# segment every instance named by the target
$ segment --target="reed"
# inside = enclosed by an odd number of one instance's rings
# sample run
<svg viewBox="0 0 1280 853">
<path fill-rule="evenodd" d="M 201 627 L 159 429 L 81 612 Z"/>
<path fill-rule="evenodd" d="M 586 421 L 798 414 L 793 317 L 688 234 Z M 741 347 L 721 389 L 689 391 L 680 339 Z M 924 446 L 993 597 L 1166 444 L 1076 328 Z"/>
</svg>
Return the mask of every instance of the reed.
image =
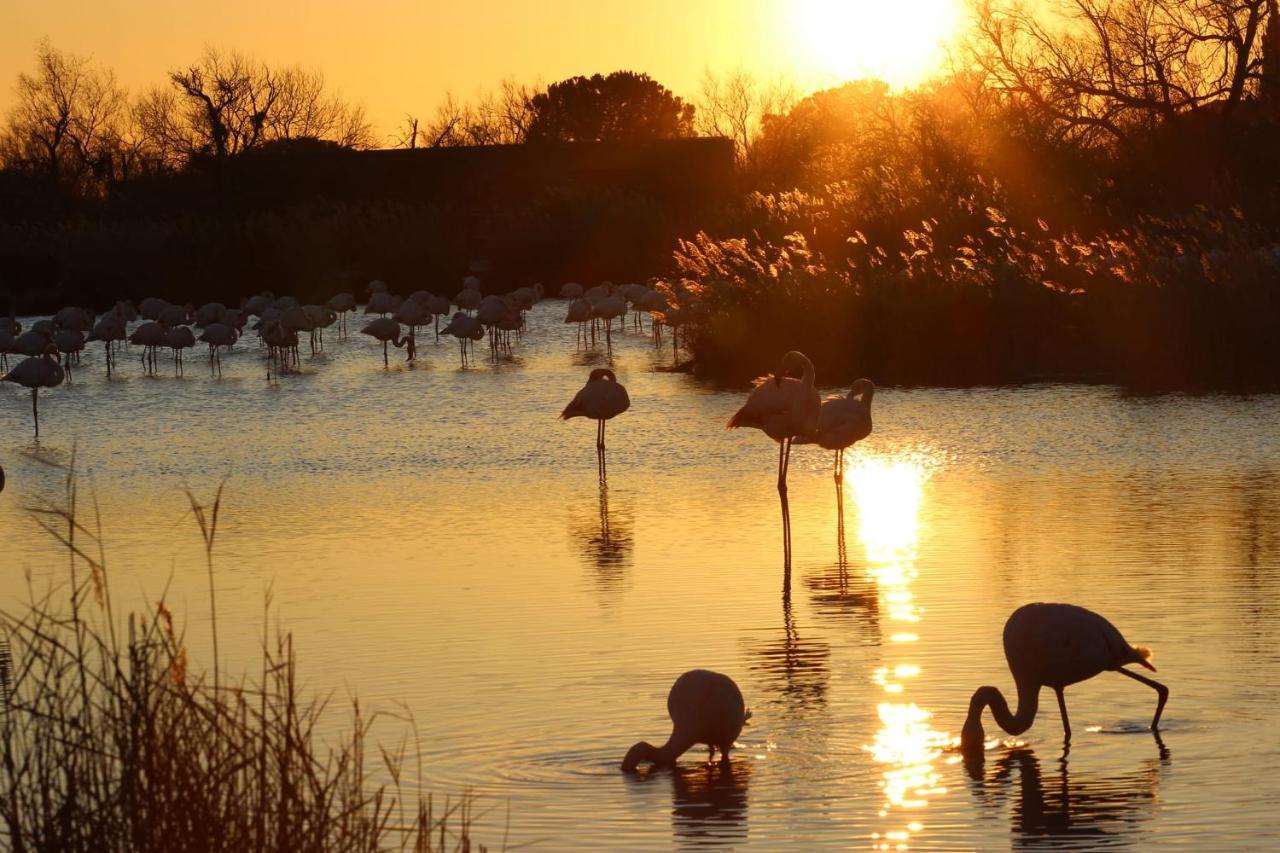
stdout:
<svg viewBox="0 0 1280 853">
<path fill-rule="evenodd" d="M 30 603 L 19 611 L 0 614 L 0 832 L 13 851 L 410 850 L 417 853 L 472 850 L 476 803 L 468 793 L 439 803 L 421 792 L 421 765 L 411 774 L 407 757 L 417 737 L 411 716 L 399 712 L 370 714 L 352 699 L 349 728 L 335 736 L 324 699 L 306 698 L 299 689 L 297 655 L 291 635 L 269 628 L 270 594 L 264 603 L 261 668 L 254 678 L 217 681 L 191 667 L 182 629 L 164 602 L 129 616 L 116 632 L 97 505 L 89 524 L 78 510 L 74 461 L 68 466 L 65 497 L 29 508 L 35 520 L 70 556 L 69 586 L 36 595 L 29 577 Z M 213 549 L 223 488 L 208 509 L 188 494 L 205 542 L 210 585 L 213 581 Z M 372 726 L 386 717 L 398 721 L 408 733 L 394 750 L 370 743 Z"/>
</svg>

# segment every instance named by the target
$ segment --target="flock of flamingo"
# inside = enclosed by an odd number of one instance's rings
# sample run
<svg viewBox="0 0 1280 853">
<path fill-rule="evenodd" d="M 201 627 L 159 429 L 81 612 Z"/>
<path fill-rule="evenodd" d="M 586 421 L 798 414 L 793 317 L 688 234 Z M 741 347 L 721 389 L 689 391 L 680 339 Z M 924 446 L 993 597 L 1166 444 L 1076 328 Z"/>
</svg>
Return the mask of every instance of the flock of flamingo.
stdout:
<svg viewBox="0 0 1280 853">
<path fill-rule="evenodd" d="M 128 345 L 141 347 L 141 364 L 149 374 L 158 370 L 160 350 L 171 350 L 175 372 L 183 369 L 185 351 L 205 343 L 211 370 L 220 375 L 222 354 L 238 344 L 247 330 L 254 331 L 266 356 L 268 378 L 299 363 L 301 336 L 306 335 L 313 355 L 324 347 L 324 330 L 335 327 L 340 336 L 348 333 L 349 318 L 360 306 L 351 292 L 337 293 L 324 304 L 301 304 L 296 298 L 265 292 L 243 299 L 235 309 L 219 302 L 179 305 L 151 296 L 136 304 L 121 300 L 100 316 L 82 307 L 68 306 L 24 329 L 14 315 L 0 319 L 0 371 L 0 379 L 30 388 L 35 436 L 39 437 L 38 391 L 72 381 L 72 372 L 86 346 L 99 341 L 103 345 L 105 369 L 109 377 L 116 368 L 118 356 Z M 492 359 L 512 351 L 513 338 L 523 335 L 526 312 L 545 295 L 540 283 L 503 294 L 483 295 L 479 278 L 467 275 L 452 300 L 421 289 L 403 298 L 390 292 L 386 283 L 376 279 L 368 284 L 362 313 L 371 319 L 359 330 L 382 344 L 384 367 L 389 366 L 389 348 L 405 349 L 407 362 L 417 359 L 417 335 L 431 326 L 436 341 L 442 335 L 456 338 L 463 366 L 473 357 L 475 342 L 488 338 Z M 564 322 L 577 324 L 577 340 L 594 344 L 598 335 L 611 345 L 614 321 L 624 324 L 630 311 L 633 328 L 642 329 L 647 315 L 655 342 L 660 345 L 664 328 L 671 328 L 674 350 L 678 328 L 685 323 L 685 313 L 651 284 L 614 285 L 608 281 L 586 289 L 573 281 L 561 286 L 559 296 L 570 301 Z M 10 369 L 10 356 L 26 357 Z"/>
<path fill-rule="evenodd" d="M 220 352 L 235 345 L 252 318 L 267 355 L 268 374 L 298 360 L 299 333 L 309 333 L 312 351 L 323 346 L 323 329 L 335 326 L 345 335 L 348 315 L 358 307 L 352 293 L 339 293 L 325 305 L 300 305 L 295 299 L 264 293 L 244 300 L 237 310 L 213 302 L 196 309 L 149 297 L 136 308 L 122 301 L 100 318 L 81 308 L 66 308 L 24 332 L 14 318 L 0 319 L 0 367 L 6 366 L 10 353 L 28 356 L 0 377 L 30 389 L 38 439 L 38 390 L 61 385 L 89 341 L 103 342 L 108 373 L 125 343 L 143 346 L 142 364 L 154 371 L 159 348 L 172 349 L 176 368 L 181 369 L 183 350 L 207 343 L 211 369 L 220 370 Z M 1016 686 L 1018 708 L 1013 713 L 1000 689 L 983 685 L 971 697 L 959 744 L 962 751 L 980 756 L 986 745 L 982 717 L 989 707 L 998 726 L 1013 736 L 1025 731 L 1034 723 L 1041 687 L 1051 687 L 1056 693 L 1065 736 L 1071 734 L 1063 689 L 1107 671 L 1115 671 L 1155 689 L 1159 698 L 1150 729 L 1156 732 L 1169 692 L 1163 684 L 1123 668 L 1132 663 L 1154 671 L 1149 648 L 1129 644 L 1108 619 L 1071 604 L 1037 603 L 1021 606 L 1007 620 L 1003 634 L 1004 653 Z M 793 444 L 812 444 L 834 452 L 834 476 L 838 489 L 844 477 L 844 451 L 872 432 L 871 406 L 876 386 L 868 379 L 857 379 L 845 396 L 821 400 L 814 365 L 803 353 L 786 352 L 773 373 L 761 378 L 728 423 L 728 428 L 755 428 L 778 443 L 777 486 L 782 512 L 784 551 L 789 569 L 791 539 L 787 477 Z M 408 361 L 416 358 L 417 331 L 434 324 L 434 333 L 456 337 L 464 365 L 475 342 L 488 336 L 492 355 L 511 348 L 511 336 L 523 332 L 525 312 L 544 295 L 540 284 L 503 295 L 481 295 L 478 278 L 468 277 L 452 301 L 421 290 L 401 300 L 380 281 L 370 282 L 364 314 L 377 315 L 361 331 L 383 344 L 384 367 L 389 364 L 389 346 L 405 349 Z M 726 761 L 750 714 L 738 685 L 728 675 L 697 668 L 677 677 L 666 701 L 673 731 L 661 747 L 643 741 L 629 748 L 621 767 L 630 772 L 643 763 L 670 764 L 698 743 Z M 570 300 L 565 322 L 578 323 L 578 340 L 612 337 L 612 324 L 634 310 L 633 324 L 639 329 L 648 313 L 656 340 L 665 324 L 675 330 L 686 320 L 661 292 L 647 285 L 599 285 L 586 290 L 572 282 L 561 287 L 560 297 Z M 561 419 L 584 418 L 597 421 L 596 445 L 603 478 L 606 423 L 629 409 L 630 397 L 611 369 L 598 368 L 561 412 Z M 457 307 L 442 330 L 438 320 Z M 129 323 L 144 320 L 128 333 Z"/>
<path fill-rule="evenodd" d="M 1064 688 L 1112 670 L 1155 689 L 1159 698 L 1150 729 L 1155 733 L 1169 693 L 1165 685 L 1123 668 L 1132 663 L 1154 671 L 1151 649 L 1129 644 L 1115 626 L 1101 615 L 1073 604 L 1035 603 L 1019 607 L 1007 620 L 1003 635 L 1004 652 L 1017 689 L 1018 709 L 1013 713 L 999 688 L 984 685 L 973 693 L 961 734 L 959 748 L 969 756 L 980 756 L 986 747 L 982 716 L 989 707 L 997 724 L 1010 735 L 1022 734 L 1034 723 L 1041 687 L 1050 687 L 1056 692 L 1065 738 L 1071 735 Z M 834 475 L 838 490 L 844 477 L 843 451 L 872 432 L 871 404 L 876 386 L 868 379 L 855 380 L 847 396 L 821 400 L 815 384 L 815 366 L 803 353 L 788 352 L 771 375 L 759 379 L 744 404 L 730 417 L 728 428 L 758 428 L 779 445 L 777 490 L 781 501 L 785 555 L 790 556 L 790 524 L 786 478 L 793 444 L 814 444 L 835 452 Z M 710 762 L 718 749 L 724 762 L 750 716 L 738 685 L 728 675 L 698 668 L 678 676 L 666 700 L 673 730 L 665 743 L 656 747 L 644 741 L 632 745 L 622 761 L 622 770 L 635 771 L 642 762 L 669 764 L 698 743 L 708 746 Z M 604 453 L 604 423 L 629 408 L 629 398 L 610 370 L 596 370 L 561 415 L 565 418 L 582 416 L 598 420 L 597 450 Z"/>
</svg>

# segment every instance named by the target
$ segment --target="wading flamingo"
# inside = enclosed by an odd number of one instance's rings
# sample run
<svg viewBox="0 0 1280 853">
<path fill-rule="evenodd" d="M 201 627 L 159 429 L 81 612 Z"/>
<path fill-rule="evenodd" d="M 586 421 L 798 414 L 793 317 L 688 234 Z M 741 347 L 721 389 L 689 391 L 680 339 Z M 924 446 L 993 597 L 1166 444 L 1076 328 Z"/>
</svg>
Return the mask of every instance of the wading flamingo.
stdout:
<svg viewBox="0 0 1280 853">
<path fill-rule="evenodd" d="M 967 751 L 981 751 L 984 745 L 983 710 L 989 706 L 998 725 L 1010 735 L 1019 735 L 1031 727 L 1037 712 L 1039 690 L 1046 685 L 1056 692 L 1066 740 L 1070 739 L 1071 732 L 1063 692 L 1065 687 L 1088 679 L 1105 671 L 1115 671 L 1157 690 L 1158 702 L 1150 728 L 1156 732 L 1169 692 L 1165 685 L 1122 668 L 1127 664 L 1137 664 L 1153 671 L 1150 648 L 1130 645 L 1113 625 L 1102 616 L 1079 606 L 1056 603 L 1031 603 L 1016 609 L 1006 623 L 1003 634 L 1005 655 L 1017 688 L 1018 709 L 1011 714 L 1006 699 L 996 687 L 982 686 L 972 696 L 961 736 L 961 748 Z"/>
<path fill-rule="evenodd" d="M 0 377 L 0 381 L 14 382 L 30 389 L 32 393 L 32 406 L 35 431 L 35 439 L 39 439 L 38 400 L 38 392 L 41 387 L 51 388 L 60 385 L 65 377 L 63 367 L 54 359 L 55 349 L 51 344 L 43 355 L 25 359 L 8 372 Z"/>
<path fill-rule="evenodd" d="M 872 429 L 871 404 L 876 385 L 870 380 L 863 378 L 854 382 L 847 396 L 831 398 L 822 403 L 816 433 L 795 439 L 797 444 L 816 444 L 822 448 L 835 451 L 835 483 L 842 483 L 844 472 L 844 450 L 871 434 Z"/>
<path fill-rule="evenodd" d="M 412 330 L 402 338 L 400 321 L 392 318 L 382 317 L 372 321 L 362 329 L 361 333 L 369 335 L 382 342 L 384 350 L 384 367 L 389 366 L 387 347 L 389 343 L 399 348 L 403 346 L 407 351 L 407 360 L 412 361 L 416 356 L 416 343 Z"/>
<path fill-rule="evenodd" d="M 697 743 L 706 744 L 710 750 L 709 761 L 714 759 L 716 749 L 720 750 L 723 761 L 728 761 L 730 751 L 750 715 L 738 686 L 729 676 L 707 670 L 697 669 L 682 674 L 675 682 L 668 696 L 667 708 L 674 727 L 666 743 L 657 748 L 647 742 L 636 743 L 628 751 L 620 767 L 625 771 L 634 771 L 641 762 L 651 762 L 658 765 L 674 764 L 681 755 Z"/>
<path fill-rule="evenodd" d="M 796 437 L 812 434 L 817 429 L 821 407 L 820 395 L 814 386 L 815 372 L 812 362 L 803 353 L 791 351 L 784 355 L 773 375 L 759 379 L 744 405 L 732 416 L 727 425 L 729 429 L 744 427 L 758 428 L 779 444 L 779 454 L 777 488 L 779 493 L 783 520 L 785 566 L 790 569 L 791 537 L 787 488 L 787 477 L 791 447 Z M 789 370 L 800 370 L 800 379 L 787 375 Z"/>
<path fill-rule="evenodd" d="M 605 448 L 605 422 L 629 409 L 630 401 L 625 388 L 618 381 L 613 371 L 605 368 L 598 368 L 591 371 L 588 381 L 561 413 L 561 418 L 566 420 L 578 417 L 583 417 L 597 420 L 597 450 L 602 455 Z"/>
</svg>

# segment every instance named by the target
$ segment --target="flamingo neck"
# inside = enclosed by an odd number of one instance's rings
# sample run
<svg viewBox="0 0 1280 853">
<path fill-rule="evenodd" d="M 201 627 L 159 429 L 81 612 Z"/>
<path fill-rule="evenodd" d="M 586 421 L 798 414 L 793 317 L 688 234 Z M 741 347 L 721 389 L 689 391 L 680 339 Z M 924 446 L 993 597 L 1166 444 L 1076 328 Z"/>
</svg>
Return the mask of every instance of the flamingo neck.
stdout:
<svg viewBox="0 0 1280 853">
<path fill-rule="evenodd" d="M 972 696 L 967 717 L 962 731 L 961 740 L 962 747 L 980 747 L 984 738 L 982 723 L 982 713 L 988 706 L 999 728 L 1011 735 L 1018 735 L 1028 730 L 1034 721 L 1038 708 L 1039 685 L 1026 681 L 1017 681 L 1018 705 L 1016 712 L 1011 712 L 1007 701 L 998 688 L 991 686 L 979 687 Z"/>
<path fill-rule="evenodd" d="M 673 731 L 672 735 L 662 746 L 656 747 L 647 742 L 640 742 L 630 747 L 622 765 L 623 770 L 634 770 L 642 762 L 648 762 L 658 765 L 667 765 L 672 764 L 693 745 L 693 741 Z"/>
</svg>

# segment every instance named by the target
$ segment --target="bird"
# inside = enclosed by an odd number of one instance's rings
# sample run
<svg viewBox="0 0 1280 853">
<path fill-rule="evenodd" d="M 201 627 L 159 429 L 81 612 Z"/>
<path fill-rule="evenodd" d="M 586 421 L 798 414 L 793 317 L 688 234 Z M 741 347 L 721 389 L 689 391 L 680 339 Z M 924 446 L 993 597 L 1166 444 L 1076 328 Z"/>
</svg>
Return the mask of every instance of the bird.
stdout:
<svg viewBox="0 0 1280 853">
<path fill-rule="evenodd" d="M 844 450 L 872 433 L 871 403 L 876 387 L 870 379 L 861 378 L 854 382 L 847 396 L 830 398 L 822 403 L 816 433 L 796 438 L 796 444 L 816 444 L 822 448 L 836 451 L 834 479 L 838 485 L 842 482 L 844 473 Z"/>
<path fill-rule="evenodd" d="M 559 417 L 565 420 L 580 417 L 594 419 L 598 421 L 597 438 L 597 450 L 603 452 L 605 445 L 604 438 L 606 421 L 626 411 L 631 404 L 625 387 L 618 382 L 616 375 L 612 370 L 605 368 L 598 368 L 591 371 L 587 382 L 564 409 Z"/>
<path fill-rule="evenodd" d="M 673 724 L 672 734 L 660 748 L 643 741 L 635 744 L 628 750 L 620 767 L 625 771 L 634 771 L 642 761 L 660 765 L 674 764 L 681 755 L 697 743 L 706 744 L 710 750 L 709 760 L 714 759 L 715 751 L 720 750 L 723 761 L 728 761 L 729 753 L 751 714 L 745 705 L 742 693 L 731 677 L 701 668 L 683 673 L 673 684 L 667 699 L 668 712 Z"/>
<path fill-rule="evenodd" d="M 444 329 L 439 330 L 439 334 L 452 335 L 458 339 L 460 346 L 461 363 L 465 366 L 468 360 L 467 353 L 469 344 L 484 337 L 485 331 L 479 320 L 463 311 L 456 312 Z"/>
<path fill-rule="evenodd" d="M 208 345 L 211 368 L 216 368 L 220 376 L 221 371 L 220 360 L 220 348 L 225 347 L 229 349 L 238 341 L 239 333 L 234 327 L 223 323 L 215 322 L 207 325 L 198 339 Z"/>
<path fill-rule="evenodd" d="M 39 439 L 38 402 L 38 392 L 41 387 L 51 388 L 60 385 L 64 378 L 64 369 L 55 359 L 56 348 L 50 345 L 42 355 L 26 358 L 7 373 L 0 377 L 0 381 L 10 381 L 32 390 L 32 405 L 35 430 L 35 439 Z"/>
<path fill-rule="evenodd" d="M 384 367 L 389 365 L 387 350 L 388 343 L 392 344 L 398 348 L 403 346 L 407 349 L 408 360 L 412 361 L 416 355 L 415 339 L 412 330 L 402 338 L 400 322 L 393 318 L 381 317 L 372 321 L 360 331 L 364 334 L 369 335 L 382 342 L 384 349 Z"/>
<path fill-rule="evenodd" d="M 770 376 L 760 378 L 743 406 L 732 416 L 727 425 L 729 429 L 748 427 L 760 429 L 779 444 L 779 455 L 777 487 L 783 515 L 784 553 L 787 567 L 790 562 L 791 545 L 787 479 L 791 446 L 795 438 L 811 434 L 817 430 L 821 407 L 819 394 L 814 385 L 815 369 L 809 358 L 796 350 L 783 355 L 775 372 Z M 787 375 L 788 371 L 797 369 L 802 373 L 800 379 Z"/>
<path fill-rule="evenodd" d="M 1058 603 L 1030 603 L 1016 609 L 1005 624 L 1003 635 L 1005 655 L 1017 688 L 1018 708 L 1011 714 L 1006 699 L 996 687 L 984 686 L 977 689 L 970 700 L 968 714 L 962 729 L 960 745 L 964 751 L 981 751 L 984 745 L 983 710 L 989 706 L 998 725 L 1009 734 L 1018 735 L 1030 728 L 1036 715 L 1040 689 L 1045 686 L 1052 687 L 1056 693 L 1066 739 L 1070 740 L 1071 732 L 1063 691 L 1067 686 L 1089 679 L 1105 671 L 1114 671 L 1147 685 L 1157 691 L 1158 703 L 1150 728 L 1156 732 L 1169 692 L 1165 685 L 1123 668 L 1126 664 L 1137 664 L 1153 671 L 1152 652 L 1148 647 L 1130 645 L 1113 625 L 1100 615 L 1077 605 Z"/>
</svg>

